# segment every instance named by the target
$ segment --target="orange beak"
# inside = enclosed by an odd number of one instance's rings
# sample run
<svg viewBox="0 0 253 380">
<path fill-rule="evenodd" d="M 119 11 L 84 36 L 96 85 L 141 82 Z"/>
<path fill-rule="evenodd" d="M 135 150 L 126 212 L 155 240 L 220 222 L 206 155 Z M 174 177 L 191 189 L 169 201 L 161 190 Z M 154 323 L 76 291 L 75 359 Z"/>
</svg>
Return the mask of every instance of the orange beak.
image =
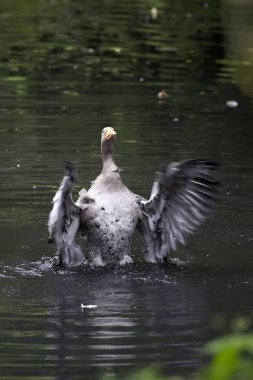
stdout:
<svg viewBox="0 0 253 380">
<path fill-rule="evenodd" d="M 106 131 L 106 140 L 110 140 L 109 141 L 115 137 L 117 133 L 116 133 L 114 129 L 110 127 L 108 127 Z"/>
</svg>

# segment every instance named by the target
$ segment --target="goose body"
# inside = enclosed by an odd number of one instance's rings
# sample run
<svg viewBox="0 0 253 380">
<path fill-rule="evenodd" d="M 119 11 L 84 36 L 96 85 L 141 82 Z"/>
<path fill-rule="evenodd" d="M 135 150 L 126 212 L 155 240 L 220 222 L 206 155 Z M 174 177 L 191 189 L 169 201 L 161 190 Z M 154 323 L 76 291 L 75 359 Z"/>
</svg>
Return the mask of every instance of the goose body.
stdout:
<svg viewBox="0 0 253 380">
<path fill-rule="evenodd" d="M 131 262 L 130 251 L 132 236 L 136 228 L 140 216 L 140 212 L 136 197 L 122 182 L 118 172 L 111 172 L 109 176 L 100 175 L 94 182 L 92 186 L 87 193 L 90 198 L 95 200 L 87 210 L 81 213 L 81 223 L 85 227 L 87 238 L 87 257 L 89 262 L 99 265 L 120 263 L 121 264 Z M 82 191 L 76 204 L 82 205 Z"/>
<path fill-rule="evenodd" d="M 67 172 L 53 200 L 53 208 L 49 216 L 48 226 L 50 235 L 50 241 L 55 241 L 58 249 L 57 254 L 57 265 L 72 266 L 88 263 L 92 265 L 123 264 L 132 262 L 131 253 L 131 245 L 132 237 L 137 227 L 141 232 L 144 243 L 146 260 L 152 262 L 165 262 L 171 250 L 177 250 L 178 243 L 185 244 L 187 235 L 194 233 L 196 227 L 202 223 L 208 215 L 214 202 L 217 191 L 218 183 L 215 177 L 216 164 L 206 160 L 190 160 L 167 165 L 163 171 L 156 176 L 149 201 L 133 193 L 125 186 L 121 178 L 119 169 L 113 159 L 112 153 L 116 137 L 116 133 L 113 128 L 103 128 L 101 140 L 102 170 L 88 191 L 82 189 L 76 202 L 72 200 L 71 191 L 76 175 L 74 164 L 67 165 Z M 78 233 L 86 237 L 85 251 L 74 241 Z"/>
</svg>

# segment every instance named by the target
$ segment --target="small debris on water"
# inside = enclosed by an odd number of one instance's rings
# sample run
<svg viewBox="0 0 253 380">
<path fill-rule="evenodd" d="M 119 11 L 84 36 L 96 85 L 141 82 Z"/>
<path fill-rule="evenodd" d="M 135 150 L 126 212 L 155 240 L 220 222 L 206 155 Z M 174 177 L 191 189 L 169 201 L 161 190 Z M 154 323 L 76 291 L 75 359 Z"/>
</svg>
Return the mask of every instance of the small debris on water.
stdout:
<svg viewBox="0 0 253 380">
<path fill-rule="evenodd" d="M 158 12 L 159 13 L 157 8 L 156 7 L 152 7 L 150 10 L 150 14 L 152 19 L 155 20 L 157 20 L 158 16 Z"/>
<path fill-rule="evenodd" d="M 81 303 L 81 308 L 84 309 L 86 308 L 89 309 L 97 308 L 97 305 L 89 304 L 90 305 L 85 305 Z"/>
<path fill-rule="evenodd" d="M 233 100 L 230 100 L 226 102 L 227 107 L 232 108 L 236 108 L 239 104 L 237 101 Z"/>
<path fill-rule="evenodd" d="M 169 95 L 168 94 L 165 90 L 161 90 L 157 95 L 158 99 L 162 100 L 167 99 Z"/>
</svg>

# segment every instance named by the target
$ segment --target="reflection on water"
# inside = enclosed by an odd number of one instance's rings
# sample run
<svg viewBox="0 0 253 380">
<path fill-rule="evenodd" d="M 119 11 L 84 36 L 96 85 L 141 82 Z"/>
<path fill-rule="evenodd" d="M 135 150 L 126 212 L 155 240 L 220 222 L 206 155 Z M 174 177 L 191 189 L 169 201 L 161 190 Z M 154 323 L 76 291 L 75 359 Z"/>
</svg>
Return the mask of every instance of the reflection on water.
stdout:
<svg viewBox="0 0 253 380">
<path fill-rule="evenodd" d="M 161 363 L 171 373 L 186 373 L 202 363 L 203 359 L 198 351 L 205 341 L 214 335 L 211 325 L 214 316 L 238 315 L 238 312 L 248 315 L 251 311 L 249 300 L 253 285 L 251 275 L 236 273 L 216 273 L 213 269 L 184 266 L 181 270 L 147 264 L 136 264 L 121 268 L 103 268 L 79 270 L 78 269 L 53 271 L 48 258 L 35 262 L 22 260 L 15 266 L 6 266 L 0 271 L 5 275 L 2 279 L 2 297 L 1 316 L 3 331 L 1 335 L 0 352 L 3 360 L 2 369 L 6 375 L 19 376 L 21 362 L 24 376 L 44 374 L 49 375 L 56 373 L 64 378 L 72 375 L 81 379 L 84 371 L 89 378 L 95 378 L 100 371 L 121 372 L 136 366 L 143 366 L 155 361 Z M 82 309 L 81 304 L 98 306 L 91 309 Z"/>
<path fill-rule="evenodd" d="M 151 12 L 149 2 L 99 2 L 71 0 L 57 1 L 0 1 L 1 26 L 0 63 L 2 76 L 0 82 L 0 222 L 1 226 L 0 271 L 1 293 L 0 314 L 2 330 L 0 339 L 1 375 L 7 378 L 43 378 L 48 379 L 97 378 L 100 371 L 120 373 L 155 362 L 160 363 L 168 373 L 190 373 L 204 361 L 198 349 L 218 332 L 212 329 L 213 318 L 218 315 L 228 318 L 241 314 L 252 316 L 251 304 L 252 284 L 252 194 L 253 188 L 252 165 L 252 64 L 250 29 L 252 6 L 238 7 L 236 1 L 224 0 L 221 8 L 214 2 L 158 2 L 156 10 Z M 124 268 L 77 269 L 53 271 L 50 262 L 54 249 L 46 244 L 47 236 L 46 222 L 51 200 L 62 177 L 64 162 L 69 159 L 78 163 L 79 173 L 75 196 L 80 188 L 88 185 L 100 171 L 99 143 L 101 129 L 106 125 L 114 125 L 118 133 L 115 157 L 126 184 L 136 193 L 148 196 L 155 171 L 165 162 L 197 157 L 207 157 L 220 161 L 223 188 L 221 197 L 213 216 L 175 257 L 181 268 L 152 266 L 144 263 L 138 237 L 133 246 L 134 264 Z M 156 96 L 162 89 L 169 95 L 162 100 Z M 228 101 L 238 102 L 238 107 L 227 107 Z M 81 308 L 81 304 L 98 306 L 91 309 Z"/>
<path fill-rule="evenodd" d="M 215 316 L 230 313 L 249 313 L 247 300 L 252 289 L 252 279 L 244 275 L 215 274 L 211 270 L 192 273 L 146 264 L 115 269 L 111 268 L 100 268 L 81 272 L 77 270 L 53 272 L 51 268 L 44 263 L 27 263 L 28 270 L 19 267 L 12 270 L 11 276 L 4 280 L 3 285 L 4 303 L 1 307 L 1 319 L 4 327 L 1 337 L 2 374 L 15 376 L 19 375 L 21 362 L 24 376 L 41 374 L 66 378 L 73 375 L 78 378 L 83 378 L 83 370 L 88 378 L 95 378 L 100 371 L 121 372 L 128 368 L 145 365 L 154 361 L 159 362 L 171 372 L 186 373 L 202 363 L 203 359 L 198 350 L 214 333 L 211 328 L 210 320 Z M 97 308 L 85 309 L 81 308 L 81 303 L 97 305 Z M 28 268 L 37 268 L 38 273 L 34 276 L 34 272 Z M 15 367 L 11 366 L 15 355 Z"/>
</svg>

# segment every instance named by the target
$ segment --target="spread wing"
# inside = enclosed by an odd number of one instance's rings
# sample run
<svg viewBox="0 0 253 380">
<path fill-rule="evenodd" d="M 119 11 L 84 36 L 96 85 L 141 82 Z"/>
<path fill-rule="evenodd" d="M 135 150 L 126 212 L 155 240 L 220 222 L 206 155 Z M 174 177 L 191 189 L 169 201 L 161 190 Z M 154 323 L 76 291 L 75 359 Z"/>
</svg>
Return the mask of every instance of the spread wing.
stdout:
<svg viewBox="0 0 253 380">
<path fill-rule="evenodd" d="M 73 241 L 79 229 L 81 210 L 86 206 L 74 203 L 71 192 L 76 175 L 76 166 L 72 163 L 68 163 L 66 166 L 66 174 L 63 179 L 59 188 L 53 199 L 53 208 L 49 215 L 48 223 L 49 237 L 49 242 L 55 242 L 58 250 L 58 265 L 69 266 L 73 266 L 80 265 L 84 259 L 84 255 L 81 247 Z"/>
<path fill-rule="evenodd" d="M 166 259 L 171 250 L 176 250 L 179 243 L 185 244 L 188 235 L 193 234 L 198 226 L 203 223 L 210 213 L 216 199 L 219 184 L 216 177 L 217 164 L 207 160 L 195 159 L 167 165 L 161 173 L 157 173 L 153 186 L 149 201 L 141 200 L 141 206 L 143 217 L 140 223 L 141 231 L 144 239 L 146 260 L 150 262 L 162 262 Z"/>
</svg>

